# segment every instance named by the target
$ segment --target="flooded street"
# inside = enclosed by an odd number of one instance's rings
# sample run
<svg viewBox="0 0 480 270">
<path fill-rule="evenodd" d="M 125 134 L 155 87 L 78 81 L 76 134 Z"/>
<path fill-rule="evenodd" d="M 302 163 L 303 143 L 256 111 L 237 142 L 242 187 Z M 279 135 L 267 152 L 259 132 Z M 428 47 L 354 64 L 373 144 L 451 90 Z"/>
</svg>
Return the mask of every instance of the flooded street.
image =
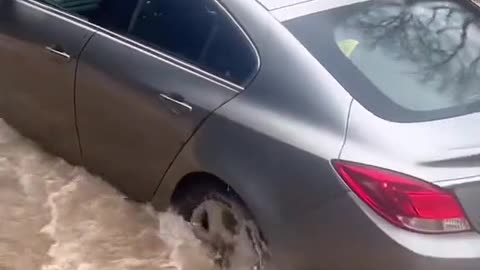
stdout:
<svg viewBox="0 0 480 270">
<path fill-rule="evenodd" d="M 0 236 L 0 270 L 12 269 L 25 270 L 79 270 L 164 269 L 207 270 L 214 269 L 212 262 L 198 240 L 194 237 L 187 224 L 179 217 L 170 213 L 156 213 L 150 206 L 131 203 L 114 189 L 100 179 L 89 174 L 84 169 L 71 166 L 62 160 L 44 153 L 35 145 L 15 132 L 0 119 L 0 211 L 1 215 Z"/>
</svg>

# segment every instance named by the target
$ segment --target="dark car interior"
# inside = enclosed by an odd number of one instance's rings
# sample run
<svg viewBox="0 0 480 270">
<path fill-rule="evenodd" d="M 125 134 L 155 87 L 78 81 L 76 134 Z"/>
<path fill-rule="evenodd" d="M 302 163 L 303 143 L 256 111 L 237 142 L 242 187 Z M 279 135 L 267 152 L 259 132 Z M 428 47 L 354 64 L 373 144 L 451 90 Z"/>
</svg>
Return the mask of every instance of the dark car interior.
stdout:
<svg viewBox="0 0 480 270">
<path fill-rule="evenodd" d="M 165 1 L 125 0 L 43 0 L 47 4 L 52 5 L 107 29 L 123 34 L 168 52 L 188 62 L 192 62 L 198 66 L 208 68 L 209 72 L 239 84 L 249 78 L 254 62 L 247 60 L 240 54 L 230 53 L 234 51 L 244 51 L 248 53 L 248 47 L 241 36 L 233 30 L 232 22 L 223 14 L 219 16 L 220 8 L 211 1 L 199 0 L 195 1 L 187 0 Z"/>
<path fill-rule="evenodd" d="M 105 25 L 114 30 L 120 30 L 127 31 L 129 27 L 136 8 L 145 1 L 141 0 L 124 0 L 120 1 L 116 0 L 44 0 L 46 3 L 64 10 L 69 13 L 75 14 L 93 23 L 100 25 Z"/>
</svg>

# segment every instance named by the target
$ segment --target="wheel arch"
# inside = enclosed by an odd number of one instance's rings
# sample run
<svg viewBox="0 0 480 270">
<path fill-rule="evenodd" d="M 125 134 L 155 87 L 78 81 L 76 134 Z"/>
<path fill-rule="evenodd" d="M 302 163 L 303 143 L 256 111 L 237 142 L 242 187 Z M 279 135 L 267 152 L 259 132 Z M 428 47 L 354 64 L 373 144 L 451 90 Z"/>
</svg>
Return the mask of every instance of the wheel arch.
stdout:
<svg viewBox="0 0 480 270">
<path fill-rule="evenodd" d="M 175 187 L 170 197 L 170 202 L 174 204 L 177 201 L 185 197 L 188 192 L 192 189 L 198 186 L 206 186 L 214 188 L 220 190 L 225 190 L 226 193 L 232 194 L 239 198 L 241 198 L 236 191 L 231 188 L 229 184 L 219 177 L 214 174 L 203 171 L 194 171 L 186 174 L 180 178 Z"/>
</svg>

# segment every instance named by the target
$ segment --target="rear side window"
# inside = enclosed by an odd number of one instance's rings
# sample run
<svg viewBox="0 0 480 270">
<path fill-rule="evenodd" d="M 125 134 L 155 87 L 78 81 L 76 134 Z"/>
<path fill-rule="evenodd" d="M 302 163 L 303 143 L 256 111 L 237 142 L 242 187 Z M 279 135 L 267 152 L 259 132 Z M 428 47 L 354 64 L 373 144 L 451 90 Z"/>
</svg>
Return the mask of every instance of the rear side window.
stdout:
<svg viewBox="0 0 480 270">
<path fill-rule="evenodd" d="M 212 0 L 148 0 L 140 7 L 138 16 L 132 24 L 130 34 L 149 44 L 195 65 L 213 74 L 240 85 L 248 81 L 253 75 L 257 67 L 257 60 L 253 49 L 245 36 L 232 20 L 216 2 Z"/>
<path fill-rule="evenodd" d="M 286 22 L 286 26 L 362 105 L 374 113 L 390 120 L 403 122 L 422 121 L 451 117 L 480 111 L 480 27 L 479 6 L 472 1 L 440 1 L 376 0 L 342 7 L 294 19 Z"/>
</svg>

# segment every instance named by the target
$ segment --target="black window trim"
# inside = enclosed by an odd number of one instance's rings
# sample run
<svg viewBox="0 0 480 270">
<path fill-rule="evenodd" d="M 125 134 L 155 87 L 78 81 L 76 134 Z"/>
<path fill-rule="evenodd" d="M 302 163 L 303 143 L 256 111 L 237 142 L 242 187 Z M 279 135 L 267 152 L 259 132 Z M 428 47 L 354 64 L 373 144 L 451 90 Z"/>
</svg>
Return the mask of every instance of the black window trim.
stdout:
<svg viewBox="0 0 480 270">
<path fill-rule="evenodd" d="M 229 11 L 217 0 L 213 0 L 234 24 L 246 40 L 250 48 L 254 52 L 256 65 L 254 70 L 247 80 L 241 84 L 237 84 L 205 70 L 193 64 L 179 58 L 158 48 L 153 47 L 136 40 L 123 34 L 117 33 L 90 22 L 78 16 L 66 12 L 59 9 L 43 3 L 38 0 L 16 0 L 25 4 L 54 16 L 75 24 L 93 32 L 93 35 L 98 34 L 113 40 L 138 51 L 149 55 L 163 62 L 176 67 L 201 78 L 212 82 L 230 90 L 238 93 L 244 90 L 254 79 L 260 70 L 261 62 L 257 48 L 248 34 L 235 19 Z"/>
</svg>

